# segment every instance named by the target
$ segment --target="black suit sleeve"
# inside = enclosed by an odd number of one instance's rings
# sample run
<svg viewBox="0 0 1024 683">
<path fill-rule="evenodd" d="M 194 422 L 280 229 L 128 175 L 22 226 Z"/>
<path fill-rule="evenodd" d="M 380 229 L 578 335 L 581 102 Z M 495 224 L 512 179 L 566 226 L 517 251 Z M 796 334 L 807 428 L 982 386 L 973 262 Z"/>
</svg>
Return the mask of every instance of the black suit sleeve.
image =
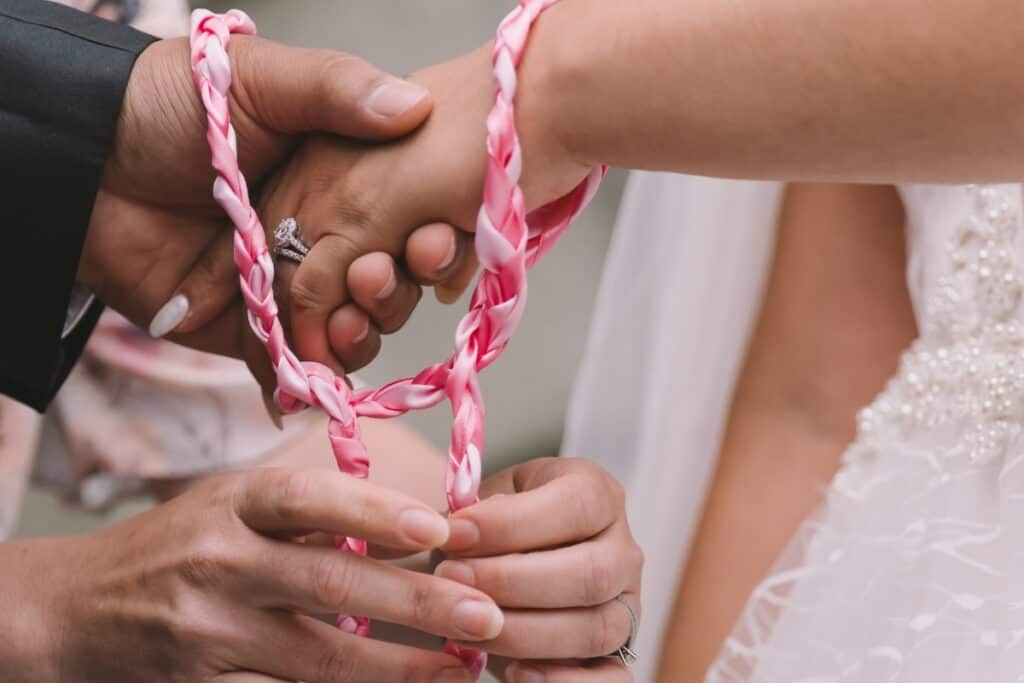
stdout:
<svg viewBox="0 0 1024 683">
<path fill-rule="evenodd" d="M 44 0 L 0 0 L 0 255 L 0 391 L 43 411 L 73 366 L 96 320 L 95 310 L 64 341 L 61 335 L 83 243 L 105 160 L 113 139 L 127 82 L 136 58 L 155 39 L 128 27 L 107 22 Z"/>
</svg>

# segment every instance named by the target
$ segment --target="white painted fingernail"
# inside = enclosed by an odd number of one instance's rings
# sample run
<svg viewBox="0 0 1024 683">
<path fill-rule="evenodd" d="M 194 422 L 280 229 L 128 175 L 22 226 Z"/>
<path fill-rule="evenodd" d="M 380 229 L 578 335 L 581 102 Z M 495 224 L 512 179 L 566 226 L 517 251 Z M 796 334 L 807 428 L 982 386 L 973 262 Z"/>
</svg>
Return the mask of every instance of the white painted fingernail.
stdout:
<svg viewBox="0 0 1024 683">
<path fill-rule="evenodd" d="M 159 338 L 164 336 L 172 331 L 182 323 L 189 313 L 190 305 L 187 297 L 183 294 L 178 294 L 169 300 L 158 312 L 153 319 L 149 327 L 149 333 L 152 337 Z"/>
</svg>

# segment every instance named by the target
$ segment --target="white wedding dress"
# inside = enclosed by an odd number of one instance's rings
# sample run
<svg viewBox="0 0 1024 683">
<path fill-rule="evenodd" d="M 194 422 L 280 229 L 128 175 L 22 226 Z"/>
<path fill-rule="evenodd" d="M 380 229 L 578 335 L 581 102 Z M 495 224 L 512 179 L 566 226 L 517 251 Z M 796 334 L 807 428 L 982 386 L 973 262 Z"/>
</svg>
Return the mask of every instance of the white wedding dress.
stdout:
<svg viewBox="0 0 1024 683">
<path fill-rule="evenodd" d="M 1024 681 L 1024 330 L 1020 302 L 1024 272 L 1021 185 L 977 187 L 901 186 L 908 221 L 908 281 L 921 336 L 903 356 L 900 370 L 875 402 L 860 413 L 857 435 L 818 512 L 806 522 L 767 579 L 759 585 L 707 678 L 710 683 L 1004 683 Z M 640 682 L 652 681 L 662 632 L 716 454 L 732 389 L 764 279 L 782 187 L 776 184 L 644 175 L 634 178 L 625 202 L 567 430 L 567 450 L 601 459 L 629 488 L 631 521 L 648 556 Z"/>
</svg>

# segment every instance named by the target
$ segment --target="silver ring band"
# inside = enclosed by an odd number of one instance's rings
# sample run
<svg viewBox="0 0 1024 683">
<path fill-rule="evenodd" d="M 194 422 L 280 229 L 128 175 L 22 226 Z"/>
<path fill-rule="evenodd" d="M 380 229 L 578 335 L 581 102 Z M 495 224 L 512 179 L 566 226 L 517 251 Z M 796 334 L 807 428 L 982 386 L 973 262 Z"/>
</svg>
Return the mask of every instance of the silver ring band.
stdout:
<svg viewBox="0 0 1024 683">
<path fill-rule="evenodd" d="M 634 664 L 638 659 L 636 652 L 632 649 L 638 633 L 638 620 L 634 611 L 625 599 L 620 595 L 613 599 L 627 609 L 630 620 L 630 632 L 625 643 L 614 652 L 607 656 L 612 657 L 617 657 L 622 661 L 623 665 L 628 667 Z"/>
<path fill-rule="evenodd" d="M 308 255 L 310 248 L 302 239 L 300 226 L 292 216 L 282 220 L 274 230 L 274 238 L 275 244 L 273 252 L 276 257 L 283 258 L 299 263 Z"/>
</svg>

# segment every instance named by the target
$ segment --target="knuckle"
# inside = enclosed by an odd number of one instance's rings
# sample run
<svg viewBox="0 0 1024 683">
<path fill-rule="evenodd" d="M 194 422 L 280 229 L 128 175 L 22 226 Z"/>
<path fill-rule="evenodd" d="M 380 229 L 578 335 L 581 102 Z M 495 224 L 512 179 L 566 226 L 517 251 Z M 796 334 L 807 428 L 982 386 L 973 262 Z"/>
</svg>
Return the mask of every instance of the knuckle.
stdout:
<svg viewBox="0 0 1024 683">
<path fill-rule="evenodd" d="M 230 642 L 236 630 L 226 623 L 217 618 L 210 610 L 208 605 L 199 600 L 192 600 L 182 611 L 172 629 L 172 637 L 175 642 L 191 650 L 207 647 L 212 644 Z"/>
<path fill-rule="evenodd" d="M 484 572 L 479 565 L 474 568 L 477 581 L 482 590 L 493 596 L 506 600 L 513 598 L 518 592 L 514 590 L 515 583 L 505 562 L 495 564 Z M 522 554 L 507 555 L 507 560 L 515 560 L 517 565 Z"/>
<path fill-rule="evenodd" d="M 590 552 L 584 575 L 584 599 L 587 605 L 601 604 L 614 597 L 615 593 L 615 586 L 616 562 L 606 553 L 598 553 Z"/>
<path fill-rule="evenodd" d="M 272 479 L 271 486 L 272 493 L 271 498 L 273 502 L 275 515 L 283 522 L 287 523 L 300 519 L 312 485 L 312 477 L 309 472 L 301 470 L 281 470 L 273 472 L 267 476 Z"/>
<path fill-rule="evenodd" d="M 645 554 L 643 549 L 634 539 L 631 545 L 630 556 L 633 569 L 633 572 L 638 576 L 642 575 L 646 560 Z"/>
<path fill-rule="evenodd" d="M 620 482 L 604 470 L 600 470 L 602 478 L 605 482 L 609 498 L 613 505 L 613 509 L 621 511 L 625 509 L 626 499 L 626 493 L 624 488 Z"/>
<path fill-rule="evenodd" d="M 573 481 L 570 518 L 571 528 L 576 538 L 588 538 L 598 531 L 603 514 L 604 504 L 595 492 L 588 479 L 577 474 L 569 475 Z"/>
<path fill-rule="evenodd" d="M 514 659 L 539 659 L 541 655 L 545 657 L 551 653 L 551 642 L 544 642 L 544 636 L 531 629 L 529 620 L 509 619 L 505 623 L 501 633 L 494 640 L 487 642 L 486 650 L 502 657 Z"/>
<path fill-rule="evenodd" d="M 197 587 L 205 587 L 217 585 L 230 573 L 232 562 L 224 549 L 225 544 L 221 538 L 212 539 L 206 534 L 196 539 L 186 551 L 180 561 L 178 573 L 186 584 Z"/>
<path fill-rule="evenodd" d="M 318 79 L 320 104 L 325 107 L 342 107 L 346 110 L 354 110 L 358 108 L 357 96 L 363 94 L 362 86 L 368 78 L 357 74 L 366 71 L 365 62 L 355 56 L 341 52 L 324 50 L 320 54 Z M 358 89 L 352 88 L 354 83 L 360 83 Z"/>
<path fill-rule="evenodd" d="M 374 535 L 383 527 L 389 531 L 392 529 L 386 524 L 382 524 L 382 520 L 389 519 L 397 519 L 398 513 L 392 504 L 388 493 L 375 488 L 372 484 L 359 480 L 346 478 L 342 481 L 349 487 L 349 495 L 352 502 L 346 515 L 348 519 L 347 523 L 352 534 L 363 538 Z"/>
<path fill-rule="evenodd" d="M 424 582 L 416 581 L 414 585 L 410 587 L 407 604 L 410 614 L 410 618 L 414 626 L 422 630 L 426 630 L 433 625 L 436 620 L 436 611 L 432 592 Z"/>
<path fill-rule="evenodd" d="M 317 213 L 324 214 L 314 218 L 322 225 L 334 226 L 323 234 L 322 239 L 328 239 L 330 248 L 340 253 L 366 253 L 363 243 L 370 242 L 374 236 L 370 228 L 372 219 L 379 214 L 377 202 L 374 198 L 378 188 L 369 187 L 367 183 L 359 183 L 358 179 L 350 179 L 348 191 L 340 193 L 333 193 L 324 197 L 324 202 Z"/>
<path fill-rule="evenodd" d="M 589 657 L 602 656 L 612 652 L 623 643 L 627 637 L 624 633 L 620 642 L 617 638 L 616 620 L 612 615 L 612 608 L 617 606 L 607 604 L 600 608 L 592 610 L 593 616 L 590 620 L 589 636 L 585 655 Z"/>
<path fill-rule="evenodd" d="M 307 260 L 297 270 L 288 289 L 289 303 L 293 314 L 322 312 L 326 310 L 325 292 L 329 291 L 329 275 L 327 269 Z"/>
<path fill-rule="evenodd" d="M 317 667 L 319 675 L 317 679 L 331 683 L 350 683 L 357 680 L 358 668 L 358 658 L 352 655 L 347 647 L 343 645 L 336 645 L 324 650 Z"/>
<path fill-rule="evenodd" d="M 229 474 L 215 475 L 203 482 L 201 493 L 204 508 L 212 512 L 219 518 L 233 517 L 239 506 L 239 500 L 244 494 L 243 488 L 240 484 L 240 477 Z"/>
<path fill-rule="evenodd" d="M 195 274 L 207 282 L 214 283 L 232 279 L 236 276 L 233 262 L 229 259 L 219 258 L 220 255 L 215 249 L 206 253 L 203 258 L 200 258 L 195 267 Z"/>
<path fill-rule="evenodd" d="M 334 609 L 343 610 L 345 605 L 349 603 L 354 594 L 355 568 L 351 558 L 340 554 L 326 553 L 313 563 L 310 589 L 314 599 L 319 604 Z"/>
</svg>

